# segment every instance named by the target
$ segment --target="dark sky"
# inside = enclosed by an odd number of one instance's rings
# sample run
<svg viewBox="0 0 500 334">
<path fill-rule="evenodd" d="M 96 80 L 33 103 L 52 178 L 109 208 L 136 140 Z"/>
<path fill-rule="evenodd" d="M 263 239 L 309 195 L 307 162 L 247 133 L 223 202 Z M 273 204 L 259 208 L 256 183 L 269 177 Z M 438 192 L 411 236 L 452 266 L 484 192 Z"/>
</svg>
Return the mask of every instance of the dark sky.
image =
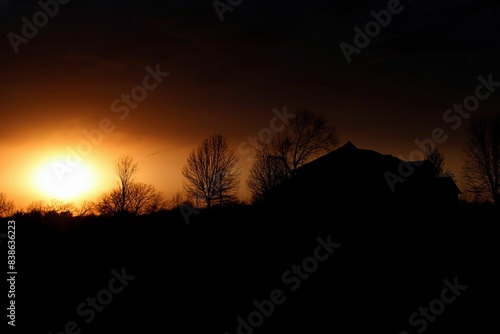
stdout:
<svg viewBox="0 0 500 334">
<path fill-rule="evenodd" d="M 103 118 L 110 118 L 115 126 L 85 159 L 98 182 L 94 194 L 111 185 L 112 161 L 122 153 L 129 153 L 141 160 L 141 179 L 170 194 L 182 188 L 180 171 L 189 151 L 208 135 L 222 132 L 234 148 L 269 124 L 275 108 L 292 112 L 299 107 L 305 107 L 324 116 L 337 128 L 342 144 L 349 140 L 357 146 L 408 159 L 411 152 L 418 148 L 413 140 L 428 138 L 435 128 L 442 128 L 449 138 L 439 146 L 451 170 L 460 176 L 465 125 L 455 130 L 442 118 L 445 111 L 475 92 L 480 76 L 500 79 L 500 15 L 500 6 L 494 1 L 401 1 L 402 10 L 348 63 L 339 45 L 342 41 L 353 45 L 356 25 L 362 29 L 373 19 L 370 12 L 386 9 L 390 1 L 243 1 L 220 20 L 212 1 L 167 1 L 71 0 L 32 37 L 15 52 L 7 34 L 22 35 L 23 16 L 30 21 L 41 8 L 37 1 L 0 0 L 0 30 L 3 35 L 0 45 L 0 99 L 1 103 L 0 144 L 2 151 L 0 191 L 6 192 L 20 204 L 39 199 L 32 183 L 38 167 L 66 154 L 68 146 L 73 147 L 84 139 L 81 131 L 95 129 Z M 121 121 L 111 107 L 113 101 L 142 83 L 148 65 L 154 69 L 157 65 L 170 75 Z M 498 112 L 500 97 L 498 92 L 482 102 L 474 114 Z M 242 155 L 241 197 L 247 199 L 245 181 L 250 165 Z"/>
</svg>

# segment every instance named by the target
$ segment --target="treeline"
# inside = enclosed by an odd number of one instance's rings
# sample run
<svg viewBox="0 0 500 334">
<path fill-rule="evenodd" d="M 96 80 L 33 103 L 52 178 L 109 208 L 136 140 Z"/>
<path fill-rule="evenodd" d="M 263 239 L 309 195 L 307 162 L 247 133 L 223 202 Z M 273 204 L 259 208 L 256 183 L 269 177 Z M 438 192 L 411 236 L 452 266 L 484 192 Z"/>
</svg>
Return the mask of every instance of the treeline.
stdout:
<svg viewBox="0 0 500 334">
<path fill-rule="evenodd" d="M 240 185 L 239 155 L 229 145 L 227 138 L 220 134 L 214 134 L 204 140 L 190 152 L 182 169 L 184 192 L 179 192 L 169 199 L 153 185 L 141 182 L 136 178 L 140 167 L 138 161 L 129 155 L 120 157 L 114 164 L 117 183 L 113 189 L 100 195 L 95 201 L 86 201 L 78 206 L 57 200 L 46 203 L 41 201 L 33 202 L 25 208 L 17 211 L 18 214 L 25 214 L 33 216 L 58 215 L 63 216 L 83 216 L 87 215 L 114 216 L 126 214 L 131 215 L 148 215 L 164 210 L 172 210 L 182 206 L 201 208 L 240 206 L 246 204 L 238 200 L 237 195 Z M 275 121 L 264 136 L 259 133 L 258 141 L 251 146 L 246 157 L 254 161 L 247 184 L 252 197 L 252 203 L 263 202 L 267 192 L 279 183 L 293 175 L 294 170 L 311 160 L 331 150 L 339 143 L 336 129 L 328 124 L 325 118 L 306 109 L 299 108 L 294 114 L 288 114 L 280 119 L 284 123 L 277 127 Z M 14 213 L 14 205 L 2 194 L 4 201 L 8 203 L 0 214 L 7 215 Z"/>
<path fill-rule="evenodd" d="M 57 200 L 47 202 L 39 201 L 33 202 L 25 208 L 15 211 L 15 205 L 4 193 L 0 192 L 0 216 L 10 216 L 14 214 L 37 216 L 56 215 L 66 217 L 79 217 L 89 215 L 114 216 L 127 214 L 137 216 L 148 215 L 164 210 L 171 210 L 184 206 L 199 208 L 238 206 L 246 204 L 236 199 L 240 184 L 239 157 L 223 135 L 217 133 L 207 138 L 191 151 L 182 169 L 184 193 L 179 192 L 169 199 L 153 185 L 137 181 L 138 163 L 131 155 L 122 156 L 115 162 L 116 186 L 93 201 L 86 201 L 78 205 Z M 298 109 L 295 114 L 288 114 L 279 128 L 275 124 L 260 131 L 258 138 L 254 137 L 248 156 L 253 162 L 246 184 L 250 192 L 252 204 L 265 202 L 270 191 L 284 181 L 292 177 L 296 169 L 319 156 L 330 151 L 339 144 L 336 128 L 328 124 L 325 118 L 306 109 Z M 491 202 L 497 206 L 500 202 L 500 114 L 489 116 L 478 116 L 469 123 L 464 149 L 466 157 L 462 173 L 463 193 L 462 200 L 479 203 Z M 426 158 L 433 164 L 437 176 L 449 176 L 455 179 L 453 173 L 444 167 L 444 156 L 435 148 L 425 152 Z"/>
</svg>

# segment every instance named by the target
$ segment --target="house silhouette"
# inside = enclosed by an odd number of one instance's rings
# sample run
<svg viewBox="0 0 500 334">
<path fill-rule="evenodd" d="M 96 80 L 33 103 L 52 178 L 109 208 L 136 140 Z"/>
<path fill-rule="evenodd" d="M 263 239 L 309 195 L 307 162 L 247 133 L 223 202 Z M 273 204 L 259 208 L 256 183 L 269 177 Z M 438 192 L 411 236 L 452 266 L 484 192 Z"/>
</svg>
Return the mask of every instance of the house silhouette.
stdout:
<svg viewBox="0 0 500 334">
<path fill-rule="evenodd" d="M 458 195 L 462 193 L 451 177 L 436 177 L 436 172 L 431 162 L 427 160 L 419 161 L 405 161 L 390 155 L 385 155 L 372 150 L 360 149 L 348 141 L 345 145 L 318 158 L 296 169 L 293 176 L 278 186 L 270 192 L 268 197 L 271 202 L 294 203 L 298 205 L 305 204 L 339 205 L 364 204 L 409 206 L 420 205 L 431 205 L 442 206 L 453 205 L 458 202 Z"/>
</svg>

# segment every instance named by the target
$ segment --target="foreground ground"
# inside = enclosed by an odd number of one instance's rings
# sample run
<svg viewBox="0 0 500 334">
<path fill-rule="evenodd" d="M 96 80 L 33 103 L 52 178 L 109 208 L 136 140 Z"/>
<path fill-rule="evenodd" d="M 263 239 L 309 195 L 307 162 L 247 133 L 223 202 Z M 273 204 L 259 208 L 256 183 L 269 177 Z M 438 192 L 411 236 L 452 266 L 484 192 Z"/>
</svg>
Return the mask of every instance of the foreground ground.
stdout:
<svg viewBox="0 0 500 334">
<path fill-rule="evenodd" d="M 16 328 L 19 332 L 56 333 L 116 333 L 120 332 L 231 333 L 357 333 L 370 332 L 393 333 L 427 333 L 484 332 L 496 317 L 495 311 L 485 304 L 491 297 L 496 285 L 494 269 L 498 245 L 495 226 L 498 221 L 490 210 L 467 208 L 447 209 L 435 214 L 423 208 L 399 210 L 358 207 L 338 209 L 319 206 L 300 209 L 283 207 L 264 208 L 244 207 L 203 211 L 186 224 L 179 211 L 167 212 L 152 217 L 91 218 L 62 221 L 17 217 L 17 265 Z M 419 309 L 430 307 L 438 314 L 423 315 Z M 94 306 L 89 298 L 97 298 Z M 298 270 L 294 265 L 307 266 Z"/>
</svg>

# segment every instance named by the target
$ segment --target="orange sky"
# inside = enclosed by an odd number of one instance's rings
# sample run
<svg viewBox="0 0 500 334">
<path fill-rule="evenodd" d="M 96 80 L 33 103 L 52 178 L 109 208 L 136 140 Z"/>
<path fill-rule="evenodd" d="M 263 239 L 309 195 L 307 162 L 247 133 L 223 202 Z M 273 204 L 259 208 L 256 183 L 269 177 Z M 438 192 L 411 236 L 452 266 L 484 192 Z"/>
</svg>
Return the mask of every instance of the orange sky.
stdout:
<svg viewBox="0 0 500 334">
<path fill-rule="evenodd" d="M 498 73 L 497 18 L 487 4 L 473 5 L 470 1 L 442 4 L 417 4 L 400 15 L 404 17 L 396 21 L 348 64 L 338 46 L 341 41 L 352 42 L 354 26 L 364 24 L 373 4 L 332 3 L 324 1 L 296 2 L 285 8 L 271 1 L 263 11 L 258 2 L 241 5 L 222 23 L 209 2 L 109 2 L 89 1 L 84 3 L 70 3 L 16 54 L 7 38 L 0 43 L 0 145 L 2 154 L 0 188 L 20 208 L 35 200 L 48 200 L 50 196 L 37 190 L 37 176 L 50 161 L 66 158 L 68 146 L 74 148 L 86 137 L 82 132 L 97 128 L 102 119 L 109 119 L 115 127 L 83 160 L 95 181 L 85 196 L 92 198 L 114 186 L 113 161 L 124 153 L 139 159 L 141 169 L 137 180 L 152 184 L 170 196 L 182 188 L 181 169 L 189 152 L 210 134 L 221 133 L 228 138 L 233 148 L 269 125 L 273 109 L 305 107 L 326 117 L 331 125 L 336 125 L 342 145 L 349 140 L 359 147 L 407 158 L 416 147 L 413 140 L 428 138 L 434 128 L 443 128 L 450 138 L 438 147 L 444 153 L 447 166 L 459 177 L 463 156 L 461 150 L 464 137 L 464 126 L 455 131 L 442 120 L 444 111 L 474 92 L 478 76 Z M 137 105 L 123 121 L 112 110 L 112 102 L 142 84 L 148 67 L 155 68 L 171 73 Z M 4 1 L 0 7 L 0 31 L 21 33 L 21 16 L 29 16 L 38 10 L 37 6 Z M 250 164 L 241 155 L 240 199 L 248 199 L 246 180 Z M 500 95 L 491 94 L 476 113 L 490 113 L 498 110 Z M 439 24 L 444 17 L 448 25 Z"/>
</svg>

